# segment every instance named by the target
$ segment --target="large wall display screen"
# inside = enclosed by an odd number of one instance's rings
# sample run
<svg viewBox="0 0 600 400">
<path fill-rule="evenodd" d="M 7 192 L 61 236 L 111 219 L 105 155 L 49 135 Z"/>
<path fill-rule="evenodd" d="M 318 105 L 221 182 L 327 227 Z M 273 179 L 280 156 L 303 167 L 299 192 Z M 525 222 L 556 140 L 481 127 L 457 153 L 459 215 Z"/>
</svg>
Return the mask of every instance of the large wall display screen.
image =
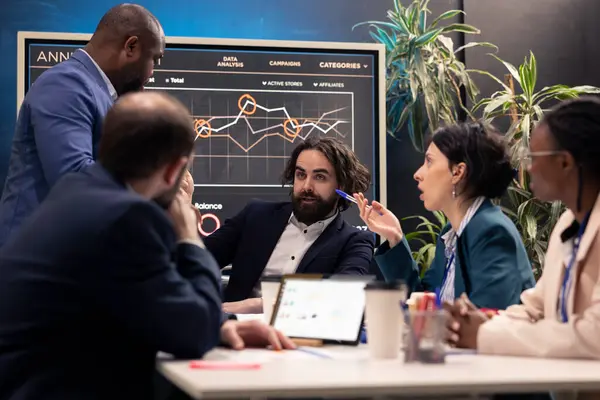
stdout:
<svg viewBox="0 0 600 400">
<path fill-rule="evenodd" d="M 282 186 L 281 174 L 294 146 L 312 136 L 336 137 L 351 147 L 371 171 L 373 179 L 368 196 L 385 202 L 385 143 L 384 54 L 382 46 L 374 44 L 225 40 L 168 37 L 164 58 L 158 63 L 146 89 L 164 91 L 176 97 L 188 107 L 192 115 L 197 135 L 192 171 L 195 184 L 194 200 L 203 213 L 202 234 L 210 234 L 228 218 L 240 211 L 247 202 L 256 198 L 273 201 L 288 201 L 291 188 Z M 18 106 L 28 89 L 45 70 L 69 58 L 73 51 L 84 46 L 90 35 L 19 32 Z M 354 207 L 343 215 L 352 225 L 366 229 Z"/>
</svg>

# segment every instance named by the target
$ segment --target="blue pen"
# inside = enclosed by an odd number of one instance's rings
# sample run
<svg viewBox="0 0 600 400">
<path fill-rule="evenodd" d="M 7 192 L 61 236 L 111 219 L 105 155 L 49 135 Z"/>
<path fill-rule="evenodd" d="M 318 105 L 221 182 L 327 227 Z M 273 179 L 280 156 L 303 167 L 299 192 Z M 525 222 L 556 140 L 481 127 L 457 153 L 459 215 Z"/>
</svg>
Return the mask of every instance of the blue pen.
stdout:
<svg viewBox="0 0 600 400">
<path fill-rule="evenodd" d="M 358 205 L 358 203 L 356 199 L 343 191 L 338 189 L 335 189 L 336 193 L 341 197 L 345 199 Z M 384 215 L 380 212 L 378 212 L 379 215 Z"/>
<path fill-rule="evenodd" d="M 367 338 L 367 333 L 365 328 L 364 325 L 362 329 L 361 327 L 360 343 L 365 344 L 366 344 L 368 339 Z"/>
<path fill-rule="evenodd" d="M 356 204 L 358 204 L 357 200 L 352 196 L 351 196 L 343 191 L 338 189 L 335 189 L 336 193 L 343 198 L 344 198 L 347 200 Z"/>
<path fill-rule="evenodd" d="M 303 352 L 309 354 L 322 358 L 331 359 L 332 357 L 327 354 L 320 352 L 316 350 L 305 347 L 297 347 L 296 350 L 297 351 Z"/>
<path fill-rule="evenodd" d="M 435 309 L 438 310 L 442 308 L 441 291 L 441 290 L 438 286 L 435 290 Z"/>
</svg>

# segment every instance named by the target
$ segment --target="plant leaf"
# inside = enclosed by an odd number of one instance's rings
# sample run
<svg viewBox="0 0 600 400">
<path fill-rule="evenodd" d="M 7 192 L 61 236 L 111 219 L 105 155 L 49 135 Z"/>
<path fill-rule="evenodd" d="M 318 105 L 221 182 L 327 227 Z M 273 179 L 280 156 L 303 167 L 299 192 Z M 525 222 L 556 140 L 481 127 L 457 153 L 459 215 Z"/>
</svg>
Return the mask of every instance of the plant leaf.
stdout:
<svg viewBox="0 0 600 400">
<path fill-rule="evenodd" d="M 465 12 L 461 10 L 448 10 L 433 20 L 431 24 L 431 28 L 436 26 L 443 20 L 454 18 L 456 16 L 460 14 L 465 14 Z"/>
<path fill-rule="evenodd" d="M 496 110 L 498 108 L 508 102 L 512 102 L 512 95 L 508 93 L 497 97 L 493 99 L 488 103 L 484 109 L 483 113 L 484 115 L 485 116 Z"/>
<path fill-rule="evenodd" d="M 439 225 L 438 226 L 440 231 L 448 222 L 448 220 L 444 213 L 440 211 L 433 211 L 433 213 L 437 220 Z"/>
<path fill-rule="evenodd" d="M 537 236 L 537 222 L 533 215 L 526 215 L 525 219 L 526 223 L 525 227 L 528 235 L 532 240 L 535 240 Z"/>
<path fill-rule="evenodd" d="M 443 35 L 440 34 L 437 38 L 451 54 L 452 53 L 454 52 L 454 45 L 453 41 L 450 37 Z"/>
<path fill-rule="evenodd" d="M 570 89 L 575 92 L 579 94 L 595 94 L 600 93 L 600 88 L 588 85 L 581 85 L 583 86 L 579 86 L 571 87 Z"/>
<path fill-rule="evenodd" d="M 398 25 L 393 23 L 382 21 L 364 21 L 353 25 L 352 30 L 360 26 L 367 25 L 372 26 L 387 27 L 402 33 L 409 33 L 405 31 L 404 31 L 401 26 Z"/>
<path fill-rule="evenodd" d="M 397 126 L 397 130 L 401 129 L 406 123 L 411 113 L 411 107 L 409 106 L 405 106 L 402 111 L 398 120 Z"/>
<path fill-rule="evenodd" d="M 533 95 L 537 81 L 537 62 L 535 57 L 532 51 L 530 51 L 530 64 L 529 62 L 530 70 L 531 92 Z"/>
<path fill-rule="evenodd" d="M 495 45 L 489 42 L 470 42 L 466 44 L 462 46 L 461 46 L 454 51 L 455 54 L 466 49 L 473 47 L 489 47 L 494 48 L 497 52 L 499 48 Z"/>
<path fill-rule="evenodd" d="M 395 21 L 402 32 L 406 35 L 410 36 L 412 33 L 405 17 L 403 14 L 399 14 L 397 20 Z"/>
<path fill-rule="evenodd" d="M 413 2 L 409 7 L 410 12 L 408 16 L 407 17 L 409 27 L 411 27 L 415 33 L 419 32 L 419 24 L 420 18 L 416 18 L 419 12 L 420 5 L 417 2 Z"/>
<path fill-rule="evenodd" d="M 511 91 L 509 87 L 501 80 L 487 71 L 475 69 L 467 69 L 466 71 L 469 73 L 474 72 L 472 73 L 476 73 L 490 77 L 503 87 L 506 92 L 510 92 Z"/>
<path fill-rule="evenodd" d="M 538 121 L 542 120 L 544 115 L 543 112 L 543 111 L 539 105 L 534 105 L 533 108 L 536 118 L 535 120 Z"/>
<path fill-rule="evenodd" d="M 424 267 L 425 271 L 427 271 L 431 265 L 435 256 L 436 250 L 436 246 L 432 244 L 428 249 L 426 254 L 426 258 L 427 262 L 426 263 L 423 267 Z"/>
<path fill-rule="evenodd" d="M 419 21 L 419 27 L 418 27 L 421 32 L 424 32 L 426 28 L 427 24 L 427 13 L 429 12 L 427 8 L 427 3 L 428 5 L 429 0 L 426 0 L 423 5 L 422 7 L 422 11 L 420 12 Z"/>
<path fill-rule="evenodd" d="M 431 243 L 428 243 L 420 248 L 417 252 L 419 258 L 422 258 L 431 247 L 435 247 L 435 245 Z"/>
<path fill-rule="evenodd" d="M 529 70 L 529 66 L 526 59 L 523 64 L 519 66 L 518 70 L 519 76 L 519 82 L 521 83 L 521 87 L 526 98 L 526 103 L 531 103 L 532 91 L 531 86 L 531 82 Z"/>
<path fill-rule="evenodd" d="M 471 25 L 466 24 L 454 23 L 456 24 L 451 24 L 443 28 L 442 29 L 443 33 L 455 32 L 459 32 L 475 34 L 480 34 L 480 30 Z"/>
<path fill-rule="evenodd" d="M 424 46 L 430 43 L 436 39 L 441 33 L 443 29 L 437 29 L 429 31 L 428 32 L 416 38 L 415 43 L 415 45 L 419 47 Z"/>
<path fill-rule="evenodd" d="M 519 73 L 515 66 L 510 63 L 503 60 L 494 54 L 490 54 L 491 56 L 495 58 L 499 61 L 504 64 L 504 65 L 516 81 L 522 86 L 522 83 L 520 78 Z"/>
<path fill-rule="evenodd" d="M 393 45 L 386 41 L 385 37 L 383 37 L 374 32 L 370 31 L 369 34 L 374 40 L 381 43 L 385 45 L 386 49 L 387 50 L 391 50 L 389 49 L 393 48 Z"/>
<path fill-rule="evenodd" d="M 523 143 L 522 146 L 524 147 L 528 147 L 529 145 L 529 141 L 531 129 L 531 116 L 528 114 L 524 115 L 523 115 L 522 119 L 521 128 L 521 135 L 522 133 L 521 139 Z"/>
<path fill-rule="evenodd" d="M 391 36 L 383 29 L 375 25 L 372 25 L 373 28 L 375 28 L 379 36 L 382 38 L 381 42 L 386 45 L 387 50 L 391 50 L 396 47 L 395 46 L 395 40 L 391 38 Z"/>
</svg>

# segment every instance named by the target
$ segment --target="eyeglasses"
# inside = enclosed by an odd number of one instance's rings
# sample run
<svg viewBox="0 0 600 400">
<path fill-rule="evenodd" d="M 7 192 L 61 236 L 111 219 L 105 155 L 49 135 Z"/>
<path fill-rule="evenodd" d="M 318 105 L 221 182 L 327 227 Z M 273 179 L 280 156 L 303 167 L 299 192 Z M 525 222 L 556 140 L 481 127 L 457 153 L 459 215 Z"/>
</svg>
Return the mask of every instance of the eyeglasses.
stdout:
<svg viewBox="0 0 600 400">
<path fill-rule="evenodd" d="M 529 168 L 531 166 L 533 158 L 536 157 L 548 156 L 562 154 L 565 150 L 552 150 L 532 152 L 528 150 L 524 150 L 522 154 L 519 158 L 523 164 L 525 168 Z"/>
</svg>

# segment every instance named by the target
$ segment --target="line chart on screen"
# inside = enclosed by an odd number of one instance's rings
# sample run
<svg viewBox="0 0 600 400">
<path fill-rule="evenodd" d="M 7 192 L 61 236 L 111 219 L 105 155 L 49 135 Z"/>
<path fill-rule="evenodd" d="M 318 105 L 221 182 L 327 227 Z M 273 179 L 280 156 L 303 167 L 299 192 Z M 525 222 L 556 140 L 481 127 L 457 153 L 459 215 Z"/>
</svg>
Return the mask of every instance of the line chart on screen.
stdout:
<svg viewBox="0 0 600 400">
<path fill-rule="evenodd" d="M 294 148 L 309 137 L 334 137 L 354 149 L 354 101 L 352 92 L 324 92 L 283 90 L 192 89 L 177 89 L 168 90 L 188 107 L 193 117 L 196 134 L 193 168 L 195 186 L 264 187 L 281 187 L 280 176 Z"/>
</svg>

